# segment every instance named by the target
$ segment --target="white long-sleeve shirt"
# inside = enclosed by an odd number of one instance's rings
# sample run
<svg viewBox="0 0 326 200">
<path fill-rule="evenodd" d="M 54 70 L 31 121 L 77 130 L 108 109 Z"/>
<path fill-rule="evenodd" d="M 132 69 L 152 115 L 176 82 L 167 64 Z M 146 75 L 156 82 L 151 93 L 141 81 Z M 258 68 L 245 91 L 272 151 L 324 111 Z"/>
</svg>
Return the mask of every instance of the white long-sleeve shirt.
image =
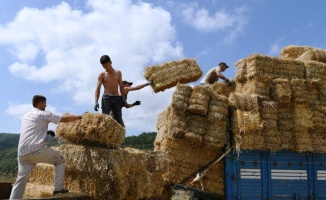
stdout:
<svg viewBox="0 0 326 200">
<path fill-rule="evenodd" d="M 21 156 L 38 151 L 46 147 L 46 142 L 44 141 L 47 134 L 48 126 L 49 123 L 52 122 L 56 124 L 60 123 L 61 117 L 62 116 L 56 115 L 48 111 L 45 111 L 34 108 L 34 109 L 28 112 L 23 116 L 22 120 L 22 124 L 19 142 L 18 149 L 18 156 Z"/>
</svg>

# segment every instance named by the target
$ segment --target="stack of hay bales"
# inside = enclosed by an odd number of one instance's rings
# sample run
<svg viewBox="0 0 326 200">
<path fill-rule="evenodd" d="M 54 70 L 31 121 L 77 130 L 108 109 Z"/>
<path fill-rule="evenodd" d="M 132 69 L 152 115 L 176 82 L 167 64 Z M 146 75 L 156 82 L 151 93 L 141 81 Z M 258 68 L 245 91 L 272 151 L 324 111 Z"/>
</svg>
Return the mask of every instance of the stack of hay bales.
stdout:
<svg viewBox="0 0 326 200">
<path fill-rule="evenodd" d="M 146 79 L 153 82 L 152 87 L 155 93 L 156 93 L 175 86 L 179 83 L 183 84 L 196 81 L 201 77 L 203 73 L 197 63 L 195 59 L 183 59 L 177 61 L 167 62 L 161 65 L 150 66 L 146 67 L 143 74 Z"/>
<path fill-rule="evenodd" d="M 132 200 L 137 199 L 170 199 L 172 195 L 171 187 L 165 185 L 162 174 L 167 170 L 164 153 L 160 152 L 145 152 L 130 148 L 122 149 L 119 148 L 123 142 L 125 137 L 125 128 L 120 125 L 111 117 L 105 114 L 84 113 L 81 120 L 67 123 L 60 123 L 57 127 L 57 135 L 72 144 L 61 145 L 58 149 L 66 160 L 65 171 L 65 188 L 75 193 L 84 193 L 95 199 L 106 199 L 123 200 L 128 199 Z M 30 184 L 38 185 L 42 188 L 53 186 L 54 178 L 54 166 L 41 164 L 37 166 L 30 176 Z M 35 196 L 32 198 L 38 198 L 41 196 Z"/>
<path fill-rule="evenodd" d="M 170 199 L 172 195 L 171 188 L 166 187 L 162 175 L 168 168 L 164 153 L 162 152 L 146 152 L 129 148 L 122 150 L 115 150 L 103 148 L 68 144 L 59 146 L 59 150 L 66 159 L 65 176 L 65 187 L 74 193 L 86 193 L 94 199 L 130 200 L 139 199 Z M 54 177 L 54 169 L 53 165 L 39 164 L 32 173 L 30 182 L 40 185 L 53 185 Z"/>
<path fill-rule="evenodd" d="M 169 165 L 169 171 L 164 176 L 166 183 L 177 183 L 188 184 L 198 171 L 222 155 L 227 141 L 226 135 L 227 131 L 228 99 L 225 95 L 220 94 L 219 90 L 224 87 L 225 83 L 216 83 L 213 85 L 208 85 L 204 87 L 200 86 L 191 87 L 185 84 L 178 84 L 173 95 L 171 105 L 158 116 L 157 127 L 158 132 L 155 141 L 155 151 L 161 151 L 166 152 Z M 223 196 L 224 194 L 224 165 L 222 161 L 212 167 L 208 174 L 204 177 L 202 181 L 205 190 Z M 194 186 L 200 188 L 200 183 L 195 183 Z"/>
<path fill-rule="evenodd" d="M 275 151 L 285 149 L 299 152 L 308 151 L 326 152 L 324 147 L 325 143 L 325 126 L 321 123 L 325 123 L 324 116 L 326 101 L 326 92 L 324 88 L 326 88 L 326 55 L 325 50 L 308 47 L 294 46 L 289 46 L 282 49 L 281 54 L 281 58 L 272 57 L 256 54 L 252 55 L 247 58 L 240 60 L 235 64 L 237 68 L 235 93 L 229 96 L 230 104 L 233 109 L 231 113 L 232 117 L 233 147 L 239 149 L 244 148 L 248 149 L 269 150 Z M 258 107 L 246 108 L 241 102 L 249 96 L 254 97 L 253 103 Z M 256 97 L 261 100 L 256 101 Z"/>
</svg>

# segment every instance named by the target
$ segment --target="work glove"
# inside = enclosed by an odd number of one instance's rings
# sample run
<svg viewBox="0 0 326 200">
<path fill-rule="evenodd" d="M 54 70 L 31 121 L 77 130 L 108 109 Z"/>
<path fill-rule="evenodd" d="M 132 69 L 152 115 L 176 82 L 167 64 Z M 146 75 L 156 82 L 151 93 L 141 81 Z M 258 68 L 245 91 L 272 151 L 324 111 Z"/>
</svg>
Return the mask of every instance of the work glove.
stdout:
<svg viewBox="0 0 326 200">
<path fill-rule="evenodd" d="M 146 84 L 148 85 L 152 85 L 153 83 L 153 81 L 150 81 Z"/>
<path fill-rule="evenodd" d="M 48 134 L 52 136 L 53 138 L 55 136 L 55 132 L 51 130 L 48 130 L 47 133 Z"/>
<path fill-rule="evenodd" d="M 226 79 L 225 82 L 226 82 L 228 86 L 232 86 L 232 82 L 228 79 Z"/>
<path fill-rule="evenodd" d="M 98 111 L 99 107 L 99 103 L 97 102 L 96 101 L 94 108 L 95 111 Z"/>
<path fill-rule="evenodd" d="M 135 101 L 133 104 L 134 106 L 142 104 L 141 103 L 141 101 Z"/>
</svg>

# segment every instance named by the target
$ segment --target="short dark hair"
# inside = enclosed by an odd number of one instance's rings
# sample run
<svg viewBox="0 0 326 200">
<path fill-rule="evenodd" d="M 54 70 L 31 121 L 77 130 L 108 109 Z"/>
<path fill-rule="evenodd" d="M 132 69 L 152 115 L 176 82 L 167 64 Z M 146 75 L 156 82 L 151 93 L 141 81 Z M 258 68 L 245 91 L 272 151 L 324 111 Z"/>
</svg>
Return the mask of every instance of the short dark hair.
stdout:
<svg viewBox="0 0 326 200">
<path fill-rule="evenodd" d="M 107 55 L 103 55 L 102 57 L 101 55 L 100 62 L 101 64 L 105 64 L 106 63 L 111 62 L 111 60 L 109 56 Z"/>
<path fill-rule="evenodd" d="M 230 68 L 229 67 L 225 62 L 221 62 L 220 61 L 219 66 L 225 66 L 226 68 Z"/>
<path fill-rule="evenodd" d="M 129 82 L 125 80 L 124 79 L 123 84 L 128 84 L 130 87 L 133 83 L 134 82 Z"/>
<path fill-rule="evenodd" d="M 38 103 L 41 102 L 47 101 L 46 100 L 46 98 L 44 96 L 40 95 L 35 95 L 32 100 L 33 107 L 37 107 Z"/>
</svg>

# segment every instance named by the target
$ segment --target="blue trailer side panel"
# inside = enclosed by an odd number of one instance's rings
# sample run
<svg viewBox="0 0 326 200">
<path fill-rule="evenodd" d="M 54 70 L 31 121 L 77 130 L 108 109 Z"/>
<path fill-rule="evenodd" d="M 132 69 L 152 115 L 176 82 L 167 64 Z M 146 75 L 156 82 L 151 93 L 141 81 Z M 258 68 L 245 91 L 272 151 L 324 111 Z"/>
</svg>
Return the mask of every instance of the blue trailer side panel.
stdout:
<svg viewBox="0 0 326 200">
<path fill-rule="evenodd" d="M 288 151 L 282 151 L 273 153 L 266 151 L 254 151 L 242 151 L 239 155 L 234 151 L 229 154 L 226 158 L 226 199 L 238 200 L 257 199 L 315 199 L 317 200 L 326 199 L 326 155 L 322 154 L 304 153 L 299 153 Z"/>
<path fill-rule="evenodd" d="M 316 197 L 319 199 L 326 199 L 326 155 L 322 154 L 315 154 L 314 157 L 314 172 L 316 183 L 315 185 L 316 189 Z"/>
</svg>

